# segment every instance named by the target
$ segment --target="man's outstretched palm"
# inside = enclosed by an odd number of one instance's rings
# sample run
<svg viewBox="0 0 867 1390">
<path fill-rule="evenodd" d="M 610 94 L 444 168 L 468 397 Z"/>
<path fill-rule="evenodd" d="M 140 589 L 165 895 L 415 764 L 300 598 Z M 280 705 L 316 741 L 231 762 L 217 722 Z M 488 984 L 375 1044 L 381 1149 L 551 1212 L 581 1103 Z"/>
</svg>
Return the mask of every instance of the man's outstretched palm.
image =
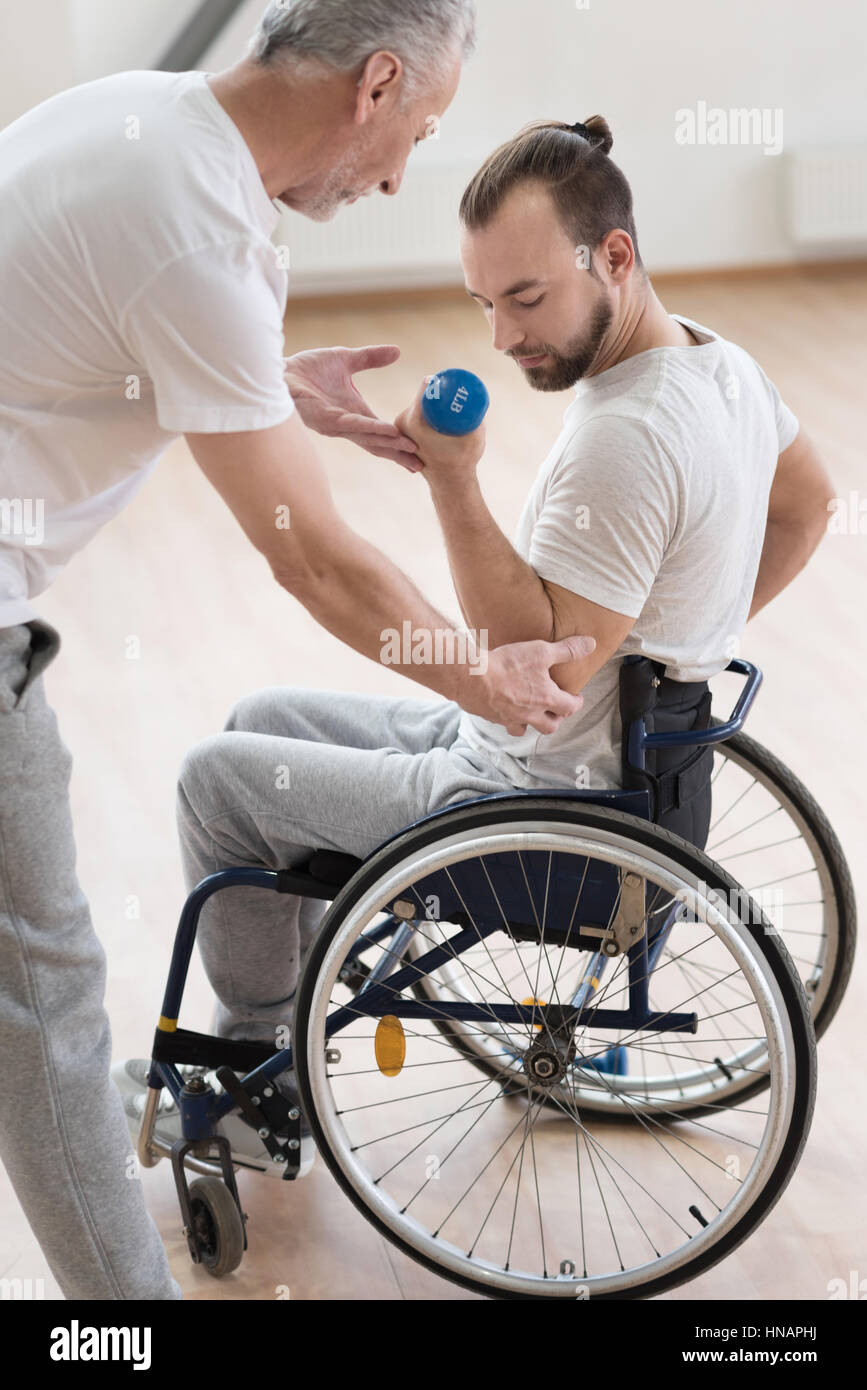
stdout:
<svg viewBox="0 0 867 1390">
<path fill-rule="evenodd" d="M 397 346 L 374 346 L 357 349 L 341 347 L 306 351 L 284 359 L 285 380 L 304 424 L 322 435 L 345 438 L 378 457 L 390 459 L 413 471 L 418 471 L 421 466 L 415 444 L 392 424 L 376 416 L 351 380 L 358 372 L 392 365 L 401 355 Z"/>
</svg>

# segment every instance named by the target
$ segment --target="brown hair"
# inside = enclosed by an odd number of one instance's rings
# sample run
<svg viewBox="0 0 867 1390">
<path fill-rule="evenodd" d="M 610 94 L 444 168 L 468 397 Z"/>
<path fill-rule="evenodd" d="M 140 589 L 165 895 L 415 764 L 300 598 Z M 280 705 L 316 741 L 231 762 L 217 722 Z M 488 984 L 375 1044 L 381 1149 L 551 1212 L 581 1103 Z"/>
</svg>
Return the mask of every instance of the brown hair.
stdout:
<svg viewBox="0 0 867 1390">
<path fill-rule="evenodd" d="M 460 205 L 460 219 L 470 231 L 483 227 L 494 217 L 509 192 L 522 182 L 537 180 L 547 186 L 568 235 L 576 242 L 594 250 L 611 229 L 619 228 L 627 232 L 633 242 L 636 266 L 643 270 L 634 223 L 632 193 L 624 174 L 608 157 L 614 141 L 606 119 L 596 114 L 583 123 L 586 137 L 564 122 L 534 121 L 491 154 L 466 187 Z"/>
</svg>

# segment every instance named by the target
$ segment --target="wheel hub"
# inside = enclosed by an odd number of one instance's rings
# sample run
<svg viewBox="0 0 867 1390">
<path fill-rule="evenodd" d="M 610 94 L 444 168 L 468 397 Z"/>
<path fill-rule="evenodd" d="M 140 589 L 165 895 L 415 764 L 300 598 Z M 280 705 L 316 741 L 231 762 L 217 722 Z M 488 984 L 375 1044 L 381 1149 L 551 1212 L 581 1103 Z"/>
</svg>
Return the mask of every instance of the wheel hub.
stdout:
<svg viewBox="0 0 867 1390">
<path fill-rule="evenodd" d="M 570 1059 L 568 1055 L 548 1043 L 536 1043 L 525 1053 L 523 1061 L 524 1068 L 531 1080 L 538 1085 L 549 1087 L 559 1084 L 565 1076 Z"/>
</svg>

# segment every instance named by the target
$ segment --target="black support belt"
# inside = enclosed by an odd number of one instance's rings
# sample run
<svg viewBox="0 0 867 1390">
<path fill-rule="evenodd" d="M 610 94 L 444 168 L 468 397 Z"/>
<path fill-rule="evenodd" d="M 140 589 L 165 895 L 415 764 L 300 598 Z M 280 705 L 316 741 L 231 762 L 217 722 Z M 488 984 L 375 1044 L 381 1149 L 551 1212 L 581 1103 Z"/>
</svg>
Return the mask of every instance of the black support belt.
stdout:
<svg viewBox="0 0 867 1390">
<path fill-rule="evenodd" d="M 705 729 L 710 726 L 712 697 L 707 681 L 679 682 L 665 676 L 665 664 L 640 656 L 626 657 L 620 670 L 620 709 L 623 731 L 621 751 L 622 786 L 629 789 L 644 789 L 650 793 L 652 820 L 701 848 L 705 846 L 710 822 L 710 783 L 715 753 L 711 745 L 647 749 L 645 770 L 636 769 L 629 761 L 628 730 L 635 719 L 643 718 L 648 733 L 670 732 Z"/>
</svg>

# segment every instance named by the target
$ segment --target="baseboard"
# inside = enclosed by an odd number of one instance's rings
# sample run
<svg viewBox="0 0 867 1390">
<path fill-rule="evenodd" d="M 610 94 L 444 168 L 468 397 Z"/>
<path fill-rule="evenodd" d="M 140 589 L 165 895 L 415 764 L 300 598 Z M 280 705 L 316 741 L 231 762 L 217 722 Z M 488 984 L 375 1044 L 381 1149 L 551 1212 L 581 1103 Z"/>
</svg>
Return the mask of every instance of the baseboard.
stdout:
<svg viewBox="0 0 867 1390">
<path fill-rule="evenodd" d="M 650 272 L 654 287 L 661 288 L 699 282 L 706 284 L 736 282 L 740 280 L 830 277 L 855 273 L 867 273 L 867 256 L 853 259 L 826 261 L 813 260 L 762 265 L 750 265 Z M 295 310 L 306 312 L 355 309 L 376 309 L 406 307 L 434 302 L 468 302 L 465 287 L 457 282 L 451 285 L 440 285 L 427 287 L 378 289 L 373 291 L 357 291 L 290 295 L 287 307 L 287 316 Z"/>
</svg>

